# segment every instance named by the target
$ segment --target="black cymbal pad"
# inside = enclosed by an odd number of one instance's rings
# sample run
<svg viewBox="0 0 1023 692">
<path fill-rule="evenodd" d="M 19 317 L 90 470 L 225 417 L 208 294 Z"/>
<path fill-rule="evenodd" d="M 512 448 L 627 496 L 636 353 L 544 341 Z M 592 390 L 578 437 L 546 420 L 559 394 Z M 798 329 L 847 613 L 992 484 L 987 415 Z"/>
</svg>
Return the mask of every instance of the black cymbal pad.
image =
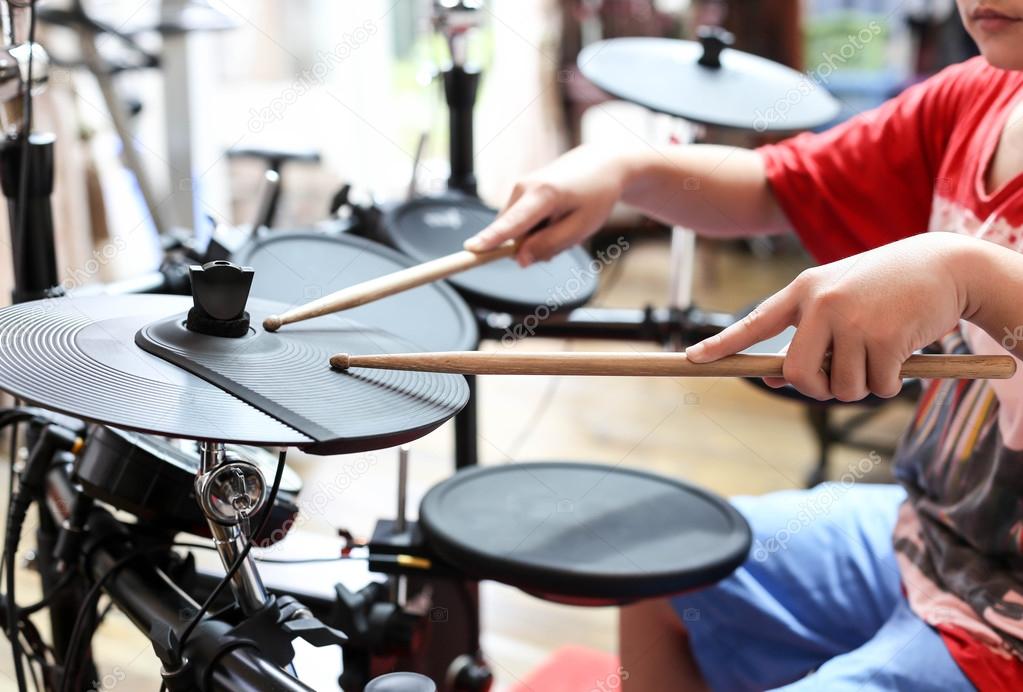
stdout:
<svg viewBox="0 0 1023 692">
<path fill-rule="evenodd" d="M 578 56 L 579 69 L 586 78 L 611 95 L 646 107 L 652 110 L 708 125 L 760 132 L 790 132 L 823 126 L 838 116 L 839 103 L 807 75 L 764 58 L 729 48 L 722 50 L 719 67 L 709 67 L 699 64 L 704 49 L 696 42 L 662 38 L 631 37 L 605 40 L 588 45 Z"/>
<path fill-rule="evenodd" d="M 248 336 L 236 339 L 205 336 L 188 330 L 179 315 L 144 326 L 134 338 L 139 347 L 205 379 L 316 440 L 315 450 L 332 453 L 350 452 L 394 446 L 415 439 L 432 430 L 459 411 L 469 398 L 464 378 L 388 370 L 335 373 L 328 365 L 332 353 L 350 348 L 360 353 L 395 352 L 410 345 L 383 331 L 332 315 L 328 321 L 291 325 L 272 334 L 259 327 L 265 317 L 281 311 L 278 303 L 253 299 L 247 304 L 253 326 Z M 414 373 L 425 377 L 408 377 Z"/>
<path fill-rule="evenodd" d="M 147 325 L 174 317 L 182 322 L 193 301 L 186 297 L 140 295 L 50 299 L 19 304 L 0 310 L 0 388 L 30 403 L 103 424 L 172 437 L 261 445 L 296 446 L 314 453 L 330 453 L 386 447 L 424 434 L 455 414 L 468 399 L 464 378 L 423 373 L 423 378 L 400 379 L 352 378 L 330 371 L 327 356 L 336 349 L 353 348 L 407 350 L 410 345 L 387 334 L 335 318 L 287 327 L 287 336 L 266 335 L 257 325 L 264 315 L 285 310 L 281 304 L 252 300 L 248 305 L 253 318 L 252 336 L 239 339 L 204 338 L 191 344 L 198 354 L 206 351 L 213 339 L 232 343 L 243 354 L 256 335 L 278 339 L 288 354 L 273 362 L 237 358 L 224 370 L 245 371 L 258 366 L 275 387 L 270 398 L 279 390 L 286 410 L 298 397 L 307 397 L 321 427 L 334 437 L 319 437 L 303 432 L 281 418 L 203 378 L 137 347 L 135 335 Z M 305 377 L 335 382 L 336 389 L 311 391 L 303 389 Z M 316 348 L 300 346 L 307 337 Z"/>
</svg>

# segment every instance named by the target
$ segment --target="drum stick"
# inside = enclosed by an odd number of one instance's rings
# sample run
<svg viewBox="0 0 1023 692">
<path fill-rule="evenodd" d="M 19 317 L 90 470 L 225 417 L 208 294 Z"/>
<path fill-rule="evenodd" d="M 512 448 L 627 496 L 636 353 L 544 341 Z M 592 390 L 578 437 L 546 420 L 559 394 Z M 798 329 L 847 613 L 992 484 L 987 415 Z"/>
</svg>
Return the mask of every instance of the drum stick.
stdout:
<svg viewBox="0 0 1023 692">
<path fill-rule="evenodd" d="M 783 377 L 784 354 L 764 355 L 741 354 L 729 356 L 709 363 L 691 363 L 683 353 L 635 352 L 587 353 L 583 352 L 513 353 L 467 352 L 422 353 L 363 355 L 336 354 L 329 359 L 333 369 L 368 368 L 482 375 L 548 375 L 678 377 Z M 960 355 L 912 355 L 903 366 L 900 376 L 907 378 L 1006 379 L 1015 374 L 1016 364 L 1012 356 Z"/>
<path fill-rule="evenodd" d="M 518 242 L 510 241 L 494 249 L 478 253 L 464 250 L 345 288 L 277 315 L 268 316 L 263 322 L 263 328 L 268 331 L 275 331 L 284 325 L 356 307 L 407 290 L 504 258 L 514 255 L 518 247 Z"/>
</svg>

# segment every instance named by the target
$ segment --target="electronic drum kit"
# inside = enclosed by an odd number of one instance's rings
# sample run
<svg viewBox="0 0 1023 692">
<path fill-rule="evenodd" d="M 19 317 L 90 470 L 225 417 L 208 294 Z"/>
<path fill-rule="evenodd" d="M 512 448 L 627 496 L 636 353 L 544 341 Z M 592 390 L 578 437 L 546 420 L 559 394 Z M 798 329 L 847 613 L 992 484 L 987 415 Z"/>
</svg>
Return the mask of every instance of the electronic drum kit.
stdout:
<svg viewBox="0 0 1023 692">
<path fill-rule="evenodd" d="M 461 250 L 462 241 L 491 222 L 495 213 L 476 198 L 465 134 L 478 75 L 456 59 L 444 76 L 453 116 L 464 128 L 453 151 L 451 193 L 412 200 L 387 210 L 373 240 L 351 234 L 279 231 L 261 233 L 231 258 L 189 268 L 192 296 L 138 295 L 45 298 L 0 309 L 0 388 L 29 405 L 54 412 L 46 426 L 68 427 L 65 417 L 84 422 L 66 446 L 67 476 L 54 481 L 71 500 L 57 518 L 82 535 L 93 577 L 155 644 L 167 689 L 310 689 L 286 673 L 293 638 L 345 647 L 369 638 L 325 624 L 327 617 L 265 587 L 247 548 L 282 540 L 296 515 L 300 480 L 269 448 L 297 448 L 318 456 L 395 447 L 423 437 L 459 413 L 471 398 L 465 375 L 516 374 L 615 376 L 778 376 L 782 355 L 738 355 L 707 365 L 690 364 L 682 353 L 477 353 L 481 312 L 527 314 L 589 259 L 581 248 L 523 272 L 509 259 L 514 243 L 478 256 Z M 462 469 L 426 493 L 416 522 L 386 523 L 367 544 L 370 568 L 395 578 L 437 573 L 460 581 L 496 580 L 553 602 L 611 606 L 711 585 L 745 561 L 751 542 L 749 526 L 725 500 L 690 484 L 626 468 L 577 462 L 545 461 Z M 700 122 L 754 129 L 755 110 L 805 86 L 804 76 L 729 48 L 712 32 L 702 43 L 645 39 L 608 40 L 585 49 L 580 61 L 596 84 L 640 104 Z M 112 538 L 129 534 L 91 503 L 93 499 L 134 515 L 140 530 L 212 536 L 239 610 L 228 624 L 209 613 L 187 630 L 170 608 L 196 608 L 197 602 L 146 565 L 135 565 Z M 486 690 L 491 678 L 477 659 L 448 674 L 377 676 L 370 665 L 341 679 L 348 690 Z M 929 377 L 1007 377 L 1015 370 L 1012 358 L 920 355 L 907 362 L 904 375 Z M 821 124 L 834 115 L 831 98 L 815 87 L 783 124 L 793 130 Z M 448 36 L 454 56 L 463 55 L 461 25 Z M 585 304 L 596 286 L 586 285 L 569 308 Z M 622 333 L 639 332 L 626 320 Z"/>
</svg>

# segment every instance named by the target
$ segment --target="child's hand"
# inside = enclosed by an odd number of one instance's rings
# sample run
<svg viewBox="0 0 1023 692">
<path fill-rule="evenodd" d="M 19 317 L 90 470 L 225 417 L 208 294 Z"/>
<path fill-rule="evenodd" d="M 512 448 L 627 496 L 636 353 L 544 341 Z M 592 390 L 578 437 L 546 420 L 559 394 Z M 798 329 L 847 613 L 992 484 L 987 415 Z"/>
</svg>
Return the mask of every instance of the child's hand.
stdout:
<svg viewBox="0 0 1023 692">
<path fill-rule="evenodd" d="M 766 300 L 744 320 L 686 350 L 687 356 L 695 362 L 711 361 L 743 350 L 778 333 L 791 324 L 798 328 L 785 357 L 784 380 L 768 381 L 774 387 L 787 382 L 804 394 L 820 400 L 855 401 L 872 393 L 881 397 L 892 397 L 901 390 L 900 366 L 914 351 L 937 340 L 956 327 L 967 308 L 967 295 L 953 268 L 955 254 L 967 244 L 979 241 L 950 233 L 925 233 L 826 265 L 804 271 L 792 283 Z M 831 354 L 830 376 L 821 369 L 827 354 Z"/>
<path fill-rule="evenodd" d="M 619 157 L 598 147 L 582 146 L 571 151 L 516 184 L 511 196 L 498 218 L 488 227 L 464 243 L 465 249 L 476 252 L 492 249 L 509 240 L 521 237 L 542 222 L 546 225 L 522 244 L 516 256 L 519 265 L 526 266 L 536 261 L 545 261 L 562 251 L 578 244 L 594 233 L 603 225 L 622 193 L 624 181 L 624 166 Z"/>
</svg>

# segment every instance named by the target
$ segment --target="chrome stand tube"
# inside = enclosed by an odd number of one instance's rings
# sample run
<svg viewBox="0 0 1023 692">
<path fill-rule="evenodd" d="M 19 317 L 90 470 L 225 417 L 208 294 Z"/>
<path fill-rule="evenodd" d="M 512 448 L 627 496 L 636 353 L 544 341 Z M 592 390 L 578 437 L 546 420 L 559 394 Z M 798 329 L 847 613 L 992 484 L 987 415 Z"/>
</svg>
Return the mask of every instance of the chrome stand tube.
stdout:
<svg viewBox="0 0 1023 692">
<path fill-rule="evenodd" d="M 248 526 L 251 518 L 259 513 L 266 501 L 266 487 L 258 468 L 247 463 L 243 466 L 228 459 L 223 443 L 203 441 L 200 445 L 200 468 L 195 481 L 196 497 L 210 528 L 214 543 L 225 570 L 230 569 L 250 539 L 242 528 Z M 264 607 L 270 601 L 252 556 L 247 556 L 232 579 L 231 585 L 236 599 L 244 612 L 250 614 Z M 258 484 L 257 500 L 253 500 L 244 490 Z M 244 483 L 235 487 L 231 482 L 237 478 Z"/>
</svg>

